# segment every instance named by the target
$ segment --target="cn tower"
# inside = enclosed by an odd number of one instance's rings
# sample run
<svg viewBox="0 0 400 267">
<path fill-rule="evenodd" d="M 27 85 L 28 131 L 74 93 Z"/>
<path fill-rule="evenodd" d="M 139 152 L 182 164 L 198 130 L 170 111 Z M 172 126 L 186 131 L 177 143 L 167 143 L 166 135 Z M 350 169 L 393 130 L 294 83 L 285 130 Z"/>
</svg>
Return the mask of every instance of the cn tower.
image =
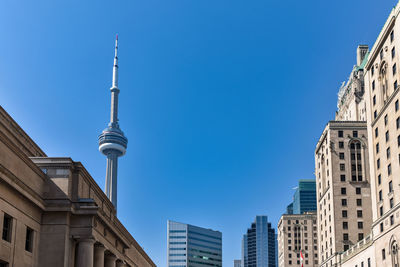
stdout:
<svg viewBox="0 0 400 267">
<path fill-rule="evenodd" d="M 105 192 L 107 196 L 113 204 L 116 210 L 117 208 L 117 179 L 118 157 L 122 156 L 126 153 L 127 143 L 128 141 L 121 129 L 120 129 L 118 121 L 118 96 L 120 91 L 118 87 L 118 36 L 117 34 L 115 44 L 115 53 L 113 71 L 112 85 L 110 89 L 111 93 L 111 112 L 110 121 L 107 128 L 100 134 L 98 139 L 99 143 L 99 151 L 107 156 L 106 180 L 105 187 Z"/>
</svg>

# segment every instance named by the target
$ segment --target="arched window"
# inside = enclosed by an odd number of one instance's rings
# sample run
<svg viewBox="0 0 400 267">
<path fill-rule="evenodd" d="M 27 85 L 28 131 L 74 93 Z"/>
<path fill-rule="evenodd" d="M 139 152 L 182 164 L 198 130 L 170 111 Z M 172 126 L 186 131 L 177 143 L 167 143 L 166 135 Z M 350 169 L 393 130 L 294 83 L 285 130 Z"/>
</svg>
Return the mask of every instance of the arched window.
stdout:
<svg viewBox="0 0 400 267">
<path fill-rule="evenodd" d="M 398 246 L 396 241 L 394 240 L 391 244 L 391 251 L 390 249 L 391 253 L 392 265 L 394 267 L 399 267 L 398 249 Z"/>
<path fill-rule="evenodd" d="M 389 96 L 388 90 L 389 90 L 388 86 L 387 77 L 387 67 L 388 65 L 384 60 L 381 64 L 379 74 L 379 79 L 381 90 L 381 98 L 383 102 L 382 104 L 386 103 L 387 100 Z"/>
</svg>

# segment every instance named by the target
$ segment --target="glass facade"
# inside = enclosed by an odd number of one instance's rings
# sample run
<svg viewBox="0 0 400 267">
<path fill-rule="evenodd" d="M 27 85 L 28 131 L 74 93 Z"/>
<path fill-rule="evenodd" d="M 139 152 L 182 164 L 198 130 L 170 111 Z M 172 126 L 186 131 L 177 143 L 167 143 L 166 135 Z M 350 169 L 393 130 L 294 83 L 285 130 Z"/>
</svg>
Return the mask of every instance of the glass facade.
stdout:
<svg viewBox="0 0 400 267">
<path fill-rule="evenodd" d="M 167 267 L 205 267 L 207 266 L 222 267 L 222 234 L 221 232 L 186 224 L 170 221 L 168 221 L 167 226 Z"/>
<path fill-rule="evenodd" d="M 251 226 L 243 237 L 242 242 L 242 267 L 277 267 L 277 263 L 276 252 L 277 249 L 276 244 L 276 237 L 275 230 L 268 221 L 267 216 L 256 216 L 255 222 Z"/>
<path fill-rule="evenodd" d="M 293 208 L 293 214 L 303 214 L 304 212 L 315 211 L 317 210 L 316 191 L 316 185 L 315 180 L 300 180 L 299 185 L 294 195 Z"/>
</svg>

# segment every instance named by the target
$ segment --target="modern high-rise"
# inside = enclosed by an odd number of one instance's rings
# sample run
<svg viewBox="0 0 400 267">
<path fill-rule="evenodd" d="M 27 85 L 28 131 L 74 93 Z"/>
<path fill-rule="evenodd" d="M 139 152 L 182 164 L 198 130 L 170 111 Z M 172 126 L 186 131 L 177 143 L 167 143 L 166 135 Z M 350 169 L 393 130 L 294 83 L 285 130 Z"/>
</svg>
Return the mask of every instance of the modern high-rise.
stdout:
<svg viewBox="0 0 400 267">
<path fill-rule="evenodd" d="M 221 232 L 182 223 L 171 221 L 167 221 L 167 267 L 205 267 L 207 266 L 222 267 L 222 234 Z"/>
<path fill-rule="evenodd" d="M 234 267 L 241 267 L 241 260 L 234 260 Z"/>
<path fill-rule="evenodd" d="M 335 266 L 340 264 L 340 255 L 369 234 L 371 223 L 371 197 L 369 165 L 369 152 L 367 128 L 367 123 L 359 120 L 365 119 L 365 92 L 363 75 L 365 66 L 368 59 L 368 46 L 358 46 L 357 53 L 357 64 L 353 69 L 348 81 L 341 87 L 338 96 L 338 110 L 336 114 L 336 120 L 328 122 L 317 144 L 315 152 L 315 172 L 317 184 L 317 208 L 319 255 L 319 265 L 324 266 Z"/>
<path fill-rule="evenodd" d="M 293 214 L 301 214 L 305 212 L 313 211 L 317 211 L 316 196 L 316 184 L 314 179 L 308 180 L 310 179 L 301 179 L 295 192 L 293 200 Z"/>
<path fill-rule="evenodd" d="M 268 222 L 267 216 L 256 216 L 255 221 L 251 225 L 251 226 L 244 235 L 242 241 L 242 267 L 277 267 L 276 251 L 277 239 L 275 232 L 275 229 L 271 227 L 271 223 Z"/>
<path fill-rule="evenodd" d="M 312 212 L 307 212 L 300 214 L 283 214 L 278 224 L 278 259 L 279 267 L 301 266 L 301 262 L 306 267 L 318 267 L 318 239 L 317 218 L 316 211 Z"/>
</svg>

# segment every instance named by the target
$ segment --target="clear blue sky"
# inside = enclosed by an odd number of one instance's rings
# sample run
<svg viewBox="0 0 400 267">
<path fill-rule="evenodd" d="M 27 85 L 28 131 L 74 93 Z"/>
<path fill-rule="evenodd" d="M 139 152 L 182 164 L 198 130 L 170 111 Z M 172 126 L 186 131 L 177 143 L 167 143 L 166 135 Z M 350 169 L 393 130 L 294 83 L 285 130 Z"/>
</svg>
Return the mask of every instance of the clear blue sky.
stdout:
<svg viewBox="0 0 400 267">
<path fill-rule="evenodd" d="M 30 1 L 2 0 L 0 6 L 0 103 L 41 147 L 50 156 L 68 156 L 83 163 L 100 186 L 104 187 L 105 157 L 98 152 L 97 136 L 108 122 L 114 39 L 116 32 L 120 37 L 120 123 L 129 140 L 127 155 L 119 161 L 119 218 L 158 266 L 166 266 L 166 220 L 170 219 L 218 230 L 223 233 L 223 266 L 232 266 L 234 258 L 240 258 L 240 238 L 257 214 L 267 214 L 275 227 L 290 200 L 298 179 L 313 178 L 314 163 L 313 152 L 318 138 L 327 121 L 335 117 L 337 91 L 341 82 L 347 78 L 355 62 L 355 51 L 359 42 L 372 45 L 396 1 L 352 0 L 325 1 L 212 0 Z"/>
</svg>

